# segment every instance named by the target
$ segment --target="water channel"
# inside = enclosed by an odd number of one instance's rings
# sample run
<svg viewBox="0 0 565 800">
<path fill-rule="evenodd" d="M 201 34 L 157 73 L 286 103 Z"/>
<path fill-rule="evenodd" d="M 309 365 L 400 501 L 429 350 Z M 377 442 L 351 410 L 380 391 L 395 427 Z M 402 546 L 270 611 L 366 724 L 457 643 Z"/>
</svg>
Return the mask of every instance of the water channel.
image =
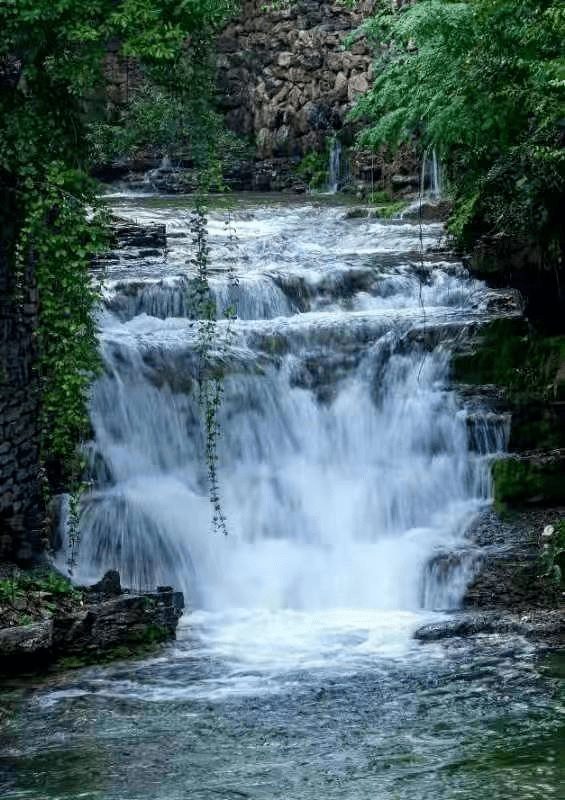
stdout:
<svg viewBox="0 0 565 800">
<path fill-rule="evenodd" d="M 203 326 L 190 317 L 194 270 L 190 214 L 181 201 L 125 197 L 115 202 L 119 214 L 143 222 L 166 222 L 169 237 L 168 251 L 124 251 L 106 264 L 100 341 L 107 371 L 94 388 L 90 409 L 95 437 L 89 451 L 97 483 L 83 510 L 78 580 L 95 580 L 108 568 L 119 568 L 124 583 L 141 588 L 170 583 L 184 590 L 189 607 L 180 623 L 177 640 L 143 661 L 82 669 L 3 696 L 9 710 L 0 739 L 0 790 L 5 800 L 182 800 L 282 799 L 461 800 L 565 798 L 565 663 L 559 654 L 544 656 L 519 636 L 487 636 L 423 644 L 412 639 L 416 628 L 455 610 L 473 570 L 473 557 L 457 559 L 447 572 L 428 569 L 436 557 L 465 548 L 465 526 L 490 501 L 489 455 L 504 447 L 504 428 L 485 427 L 480 446 L 470 447 L 466 412 L 449 385 L 450 353 L 471 330 L 509 306 L 504 296 L 469 278 L 459 262 L 440 251 L 441 226 L 353 217 L 335 201 L 285 204 L 242 200 L 233 211 L 213 210 L 209 220 L 210 296 L 218 308 L 218 321 L 206 345 L 210 361 L 224 373 L 219 421 L 218 476 L 228 536 L 214 532 L 206 483 L 205 441 L 195 389 Z M 237 319 L 224 319 L 225 308 L 235 307 Z"/>
</svg>

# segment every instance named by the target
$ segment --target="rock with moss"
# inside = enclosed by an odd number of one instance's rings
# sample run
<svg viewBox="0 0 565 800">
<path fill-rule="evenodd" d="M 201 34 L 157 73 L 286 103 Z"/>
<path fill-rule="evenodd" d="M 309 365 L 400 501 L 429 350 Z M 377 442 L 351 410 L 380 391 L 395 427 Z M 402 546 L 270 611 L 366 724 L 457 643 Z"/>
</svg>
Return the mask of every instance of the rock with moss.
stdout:
<svg viewBox="0 0 565 800">
<path fill-rule="evenodd" d="M 65 577 L 54 571 L 27 574 L 18 572 L 0 583 L 0 672 L 34 671 L 58 665 L 66 666 L 105 661 L 116 657 L 133 656 L 175 637 L 176 628 L 184 607 L 183 594 L 165 586 L 144 594 L 135 594 L 121 588 L 119 574 L 113 570 L 106 573 L 102 580 L 90 587 L 74 587 Z"/>
<path fill-rule="evenodd" d="M 521 507 L 533 504 L 547 506 L 565 504 L 565 450 L 558 450 L 548 453 L 535 453 L 509 457 L 496 461 L 493 466 L 494 498 L 496 507 L 499 512 L 514 507 Z"/>
</svg>

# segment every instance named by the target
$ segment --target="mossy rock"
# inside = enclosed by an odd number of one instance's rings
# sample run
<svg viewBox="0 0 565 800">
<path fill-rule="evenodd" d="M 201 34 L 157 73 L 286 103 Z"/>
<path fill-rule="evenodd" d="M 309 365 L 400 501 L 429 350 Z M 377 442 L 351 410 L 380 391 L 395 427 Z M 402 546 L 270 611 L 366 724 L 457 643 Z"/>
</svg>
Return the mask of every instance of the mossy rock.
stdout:
<svg viewBox="0 0 565 800">
<path fill-rule="evenodd" d="M 565 458 L 561 454 L 544 458 L 512 458 L 502 459 L 494 463 L 492 471 L 494 484 L 494 497 L 496 510 L 503 513 L 512 509 L 536 504 L 551 505 L 558 505 L 565 504 Z"/>
<path fill-rule="evenodd" d="M 539 400 L 533 400 L 529 402 L 520 402 L 511 405 L 512 419 L 511 430 L 508 448 L 510 452 L 520 452 L 536 450 L 552 451 L 565 446 L 565 403 L 549 401 L 545 403 Z"/>
<path fill-rule="evenodd" d="M 506 388 L 509 397 L 515 401 L 530 399 L 534 397 L 555 401 L 565 400 L 565 336 L 555 336 L 549 337 L 540 335 L 523 319 L 501 319 L 491 323 L 484 328 L 473 352 L 454 358 L 453 375 L 457 382 L 482 385 L 495 384 Z"/>
<path fill-rule="evenodd" d="M 345 215 L 345 219 L 365 219 L 369 217 L 369 209 L 364 207 L 358 207 L 356 208 L 352 208 L 347 211 Z"/>
<path fill-rule="evenodd" d="M 289 352 L 289 345 L 287 340 L 283 336 L 276 334 L 261 336 L 255 340 L 255 346 L 262 351 L 273 356 L 282 356 Z"/>
<path fill-rule="evenodd" d="M 456 382 L 477 386 L 494 385 L 501 387 L 504 396 L 506 409 L 512 413 L 511 433 L 508 447 L 511 452 L 554 450 L 565 447 L 565 336 L 542 336 L 525 319 L 501 319 L 486 326 L 481 331 L 472 352 L 456 356 L 453 363 L 453 376 Z"/>
<path fill-rule="evenodd" d="M 168 626 L 149 623 L 148 624 L 130 631 L 128 637 L 128 645 L 151 645 L 160 643 L 171 639 L 174 634 Z"/>
</svg>

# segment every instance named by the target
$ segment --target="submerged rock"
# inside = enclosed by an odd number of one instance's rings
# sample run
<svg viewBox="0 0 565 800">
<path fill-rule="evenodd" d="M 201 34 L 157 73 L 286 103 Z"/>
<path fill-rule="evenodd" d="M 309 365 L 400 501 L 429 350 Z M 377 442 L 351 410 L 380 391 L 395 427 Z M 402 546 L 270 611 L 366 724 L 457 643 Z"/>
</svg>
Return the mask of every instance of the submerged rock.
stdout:
<svg viewBox="0 0 565 800">
<path fill-rule="evenodd" d="M 565 518 L 565 509 L 546 509 L 517 512 L 502 520 L 492 508 L 478 514 L 466 532 L 466 537 L 476 556 L 474 575 L 466 590 L 461 603 L 463 610 L 455 617 L 424 626 L 415 632 L 415 638 L 421 641 L 436 641 L 459 637 L 465 638 L 481 634 L 513 634 L 553 647 L 562 647 L 565 643 L 565 594 L 562 587 L 548 576 L 541 557 L 543 544 L 542 535 L 550 523 Z"/>
<path fill-rule="evenodd" d="M 114 223 L 114 228 L 115 236 L 118 248 L 139 247 L 151 248 L 161 250 L 165 248 L 167 244 L 166 237 L 166 226 L 162 224 L 149 224 L 141 225 L 128 220 L 117 218 Z"/>
</svg>

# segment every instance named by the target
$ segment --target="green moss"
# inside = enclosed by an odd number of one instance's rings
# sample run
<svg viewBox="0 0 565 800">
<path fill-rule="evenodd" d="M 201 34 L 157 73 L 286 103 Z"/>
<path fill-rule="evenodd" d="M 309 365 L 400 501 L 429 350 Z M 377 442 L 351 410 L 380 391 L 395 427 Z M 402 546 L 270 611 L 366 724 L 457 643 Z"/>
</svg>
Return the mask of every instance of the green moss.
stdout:
<svg viewBox="0 0 565 800">
<path fill-rule="evenodd" d="M 266 335 L 259 338 L 257 342 L 257 347 L 264 352 L 274 356 L 281 356 L 286 354 L 289 349 L 288 341 L 282 336 L 274 334 L 272 335 Z"/>
<path fill-rule="evenodd" d="M 377 210 L 380 217 L 384 219 L 390 219 L 398 214 L 409 205 L 404 201 L 397 201 L 385 206 L 379 206 Z"/>
<path fill-rule="evenodd" d="M 105 664 L 115 661 L 140 658 L 154 653 L 162 643 L 171 639 L 171 631 L 166 627 L 153 624 L 148 624 L 141 630 L 130 632 L 127 642 L 103 649 L 80 655 L 75 654 L 59 658 L 54 667 L 59 670 L 68 670 L 77 669 L 96 664 Z"/>
<path fill-rule="evenodd" d="M 509 446 L 510 452 L 520 452 L 532 450 L 542 450 L 546 451 L 557 450 L 565 445 L 565 418 L 558 404 L 549 403 L 545 404 L 534 399 L 528 401 L 524 399 L 520 402 L 514 403 L 512 407 L 512 422 Z"/>
<path fill-rule="evenodd" d="M 517 400 L 521 394 L 558 400 L 565 399 L 565 336 L 544 337 L 540 335 L 523 319 L 504 319 L 497 320 L 485 327 L 474 353 L 454 359 L 454 376 L 457 381 L 473 384 L 497 384 L 506 388 L 510 396 Z"/>
<path fill-rule="evenodd" d="M 362 207 L 354 208 L 347 211 L 345 215 L 345 219 L 366 219 L 369 215 L 369 209 Z"/>
<path fill-rule="evenodd" d="M 512 423 L 509 450 L 515 452 L 534 450 L 554 450 L 565 446 L 565 416 L 560 405 L 565 398 L 565 336 L 541 336 L 525 319 L 505 319 L 492 322 L 482 330 L 473 353 L 454 358 L 453 367 L 454 377 L 457 382 L 477 385 L 496 384 L 504 390 L 507 406 L 512 414 Z"/>
<path fill-rule="evenodd" d="M 371 204 L 376 205 L 384 205 L 392 203 L 393 201 L 392 195 L 388 191 L 384 190 L 380 190 L 378 191 L 374 191 L 370 194 L 368 199 Z"/>
<path fill-rule="evenodd" d="M 547 505 L 565 503 L 565 466 L 562 461 L 549 461 L 545 463 L 534 462 L 520 459 L 510 458 L 497 461 L 493 466 L 492 472 L 494 485 L 494 495 L 495 509 L 502 514 L 506 514 L 511 509 L 542 502 Z"/>
<path fill-rule="evenodd" d="M 128 643 L 135 645 L 156 644 L 165 641 L 171 637 L 170 629 L 166 626 L 149 623 L 140 629 L 129 632 L 128 637 Z"/>
<path fill-rule="evenodd" d="M 311 151 L 303 157 L 301 161 L 294 167 L 294 173 L 299 177 L 306 181 L 311 189 L 321 189 L 325 187 L 328 181 L 329 174 L 328 171 L 328 157 L 326 153 L 322 153 Z"/>
</svg>

